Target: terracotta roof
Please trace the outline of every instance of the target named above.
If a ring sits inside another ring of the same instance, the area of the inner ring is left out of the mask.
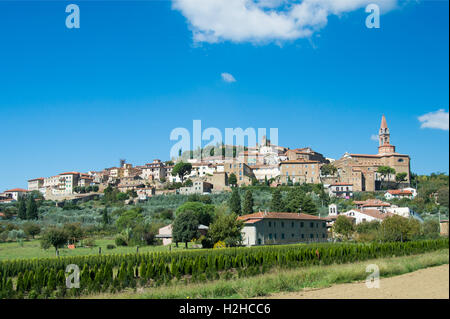
[[[44,178],[40,177],[42,178],[37,178],[28,180],[28,182],[39,180],[44,180]]]
[[[238,220],[242,220],[246,223],[254,223],[263,219],[287,219],[310,220],[325,220],[325,219],[315,216],[307,214],[301,213],[279,212],[258,212],[256,213],[240,216],[239,215]]]
[[[67,172],[59,174],[60,175],[78,175],[81,173],[77,172]]]
[[[363,207],[373,207],[388,206],[392,206],[388,203],[384,202],[377,199],[369,199],[365,201],[355,201],[353,202],[357,205],[361,205]]]
[[[380,128],[387,128],[387,124],[386,119],[384,114],[383,113],[382,118],[381,124]]]
[[[363,214],[379,219],[385,219],[383,218],[394,216],[394,214],[386,212],[387,213],[381,213],[379,210],[375,209],[364,209],[362,210],[356,210]]]
[[[393,195],[413,195],[413,193],[411,191],[407,190],[388,190],[387,192]]]
[[[24,189],[18,188],[13,189],[4,191],[4,193],[9,192],[27,192],[29,191]]]
[[[354,184],[348,183],[333,183],[335,184],[331,184],[331,186],[351,186]]]

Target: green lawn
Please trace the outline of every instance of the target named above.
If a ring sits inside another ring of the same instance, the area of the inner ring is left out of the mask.
[[[37,258],[55,257],[55,251],[53,247],[45,250],[40,247],[40,240],[31,240],[29,241],[24,241],[22,247],[19,243],[15,242],[0,243],[0,260],[22,259]],[[103,239],[95,239],[96,247],[89,248],[81,247],[73,249],[66,249],[68,248],[59,249],[60,256],[73,256],[98,254],[100,246],[102,254],[117,254],[136,253],[136,246],[126,247],[120,246],[113,249],[108,249],[105,247],[109,244],[115,245],[114,239],[103,238]],[[170,247],[168,246],[144,246],[139,248],[139,252],[169,251]],[[175,250],[183,250],[185,245],[180,243],[177,249],[173,243],[170,249]]]

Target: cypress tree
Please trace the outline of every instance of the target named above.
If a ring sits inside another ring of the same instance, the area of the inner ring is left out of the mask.
[[[18,207],[18,218],[23,220],[27,219],[27,215],[25,199],[21,196],[20,198],[19,196]]]
[[[243,214],[252,214],[253,212],[253,208],[254,202],[251,190],[247,190],[245,194],[242,210]]]
[[[241,201],[238,189],[237,188],[233,188],[232,194],[229,202],[229,206],[232,212],[236,213],[237,215],[241,215]]]
[[[272,196],[272,198],[270,206],[271,210],[275,212],[282,212],[285,210],[283,204],[281,190],[278,188],[276,188],[273,193]]]
[[[33,196],[29,196],[26,207],[26,213],[27,219],[32,220],[38,219],[38,209],[37,205]]]
[[[23,282],[23,274],[20,272],[18,276],[16,287],[16,291],[18,292],[22,292],[24,291]]]

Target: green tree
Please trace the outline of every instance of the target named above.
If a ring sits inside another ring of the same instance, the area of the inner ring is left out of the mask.
[[[238,214],[236,215],[241,215],[241,201],[238,189],[236,188],[233,189],[228,205],[229,204],[231,211],[232,212]]]
[[[41,231],[41,227],[39,225],[32,223],[26,223],[23,227],[24,232],[29,236],[30,236],[34,239],[36,235],[39,235]]]
[[[116,200],[119,201],[124,201],[128,199],[129,197],[129,195],[125,193],[121,192],[120,192],[116,194]]]
[[[173,239],[176,243],[180,242],[184,242],[187,249],[188,247],[188,242],[197,236],[199,223],[197,219],[196,215],[191,212],[187,211],[181,211],[176,217],[173,223],[172,234]]]
[[[237,178],[235,174],[233,173],[231,173],[228,178],[228,184],[234,187],[237,186]]]
[[[390,176],[396,173],[395,169],[389,166],[381,166],[377,168],[377,173],[381,174],[382,178],[383,182],[387,176],[388,182],[389,184],[390,180]]]
[[[446,187],[444,187],[438,190],[437,197],[437,202],[441,205],[448,208],[449,206],[449,190],[448,186]]]
[[[215,206],[211,204],[205,204],[201,202],[185,202],[185,203],[178,207],[176,211],[176,216],[182,212],[189,212],[195,215],[196,218],[199,223],[208,226],[211,222],[213,218]]]
[[[51,228],[46,231],[41,238],[41,245],[44,249],[48,248],[52,246],[54,247],[56,252],[57,252],[59,248],[63,246],[68,242],[69,236],[65,230],[61,228]]]
[[[337,170],[337,168],[332,164],[325,164],[320,167],[321,175],[326,176],[334,176],[336,174]]]
[[[243,214],[252,214],[253,212],[253,208],[254,202],[252,192],[251,190],[247,190],[244,197],[243,205],[242,210]]]
[[[407,241],[411,240],[420,235],[420,223],[416,219],[410,218],[406,218],[396,215],[385,218],[382,222],[380,230],[381,234],[381,238],[385,241]]]
[[[333,225],[333,231],[334,233],[342,235],[346,240],[350,237],[354,230],[353,224],[351,220],[349,220],[346,216],[340,215],[336,220]]]
[[[275,212],[281,212],[285,211],[284,205],[280,188],[277,188],[273,191],[272,196],[272,197],[270,205],[270,209]]]
[[[440,226],[438,221],[436,220],[427,220],[421,225],[423,234],[426,238],[438,238],[440,234]]]
[[[399,172],[401,173],[397,173],[395,177],[396,183],[399,184],[405,181],[406,181],[407,173],[403,172]]]
[[[27,200],[26,210],[27,212],[27,219],[31,220],[35,220],[38,219],[38,208],[35,200],[33,196],[29,196]]]
[[[102,211],[102,222],[104,227],[108,225],[110,222],[110,218],[108,214],[108,210],[106,206]]]
[[[211,224],[208,233],[208,235],[211,239],[213,243],[217,243],[219,241],[225,242],[227,246],[231,247],[240,245],[242,241],[242,229],[244,225],[242,221],[237,219],[237,215],[233,213],[229,215],[222,214],[218,216],[217,220]]]
[[[190,174],[192,170],[192,165],[191,163],[179,162],[174,167],[172,171],[172,175],[174,176],[178,176],[180,179],[183,184],[184,178],[185,176]]]
[[[138,207],[139,208],[134,208],[126,211],[120,215],[120,216],[116,221],[116,225],[119,230],[133,229],[135,226],[144,222],[144,218],[142,214],[142,208]]]
[[[66,224],[63,226],[63,230],[67,233],[69,242],[73,244],[80,240],[84,237],[84,233],[81,227],[81,224],[79,223],[68,223],[70,224]]]
[[[27,219],[27,212],[25,198],[21,196],[20,196],[18,200],[18,218],[23,220]]]

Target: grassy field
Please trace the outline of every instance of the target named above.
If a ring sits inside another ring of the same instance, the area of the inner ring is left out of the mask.
[[[16,242],[0,243],[0,260],[39,258],[55,257],[55,248],[50,248],[45,250],[40,247],[40,240],[31,240],[29,241],[24,241],[23,246]],[[113,249],[107,249],[107,245],[110,244],[115,245],[114,239],[99,239],[95,240],[96,246],[90,248],[84,247],[80,247],[73,249],[64,248],[59,250],[60,256],[70,256],[91,255],[95,255],[99,253],[99,246],[101,249],[101,254],[118,254],[133,253],[137,250],[136,246],[130,246],[128,247],[120,246]],[[170,246],[147,246],[139,247],[139,252],[169,251],[169,249],[176,250],[184,250],[185,245],[180,243],[177,249],[174,243]]]
[[[250,298],[267,296],[275,293],[299,291],[305,288],[321,288],[328,287],[334,284],[365,280],[367,276],[366,267],[370,264],[376,264],[379,268],[381,277],[389,277],[406,273],[429,267],[437,266],[449,263],[449,250],[446,249],[423,254],[402,257],[375,259],[357,263],[323,266],[314,266],[291,270],[274,269],[266,274],[254,277],[231,280],[221,280],[199,284],[188,284],[180,283],[164,287],[129,290],[120,293],[112,294],[106,293],[87,296],[83,298],[132,298],[165,299],[170,298],[174,299],[217,298]]]

